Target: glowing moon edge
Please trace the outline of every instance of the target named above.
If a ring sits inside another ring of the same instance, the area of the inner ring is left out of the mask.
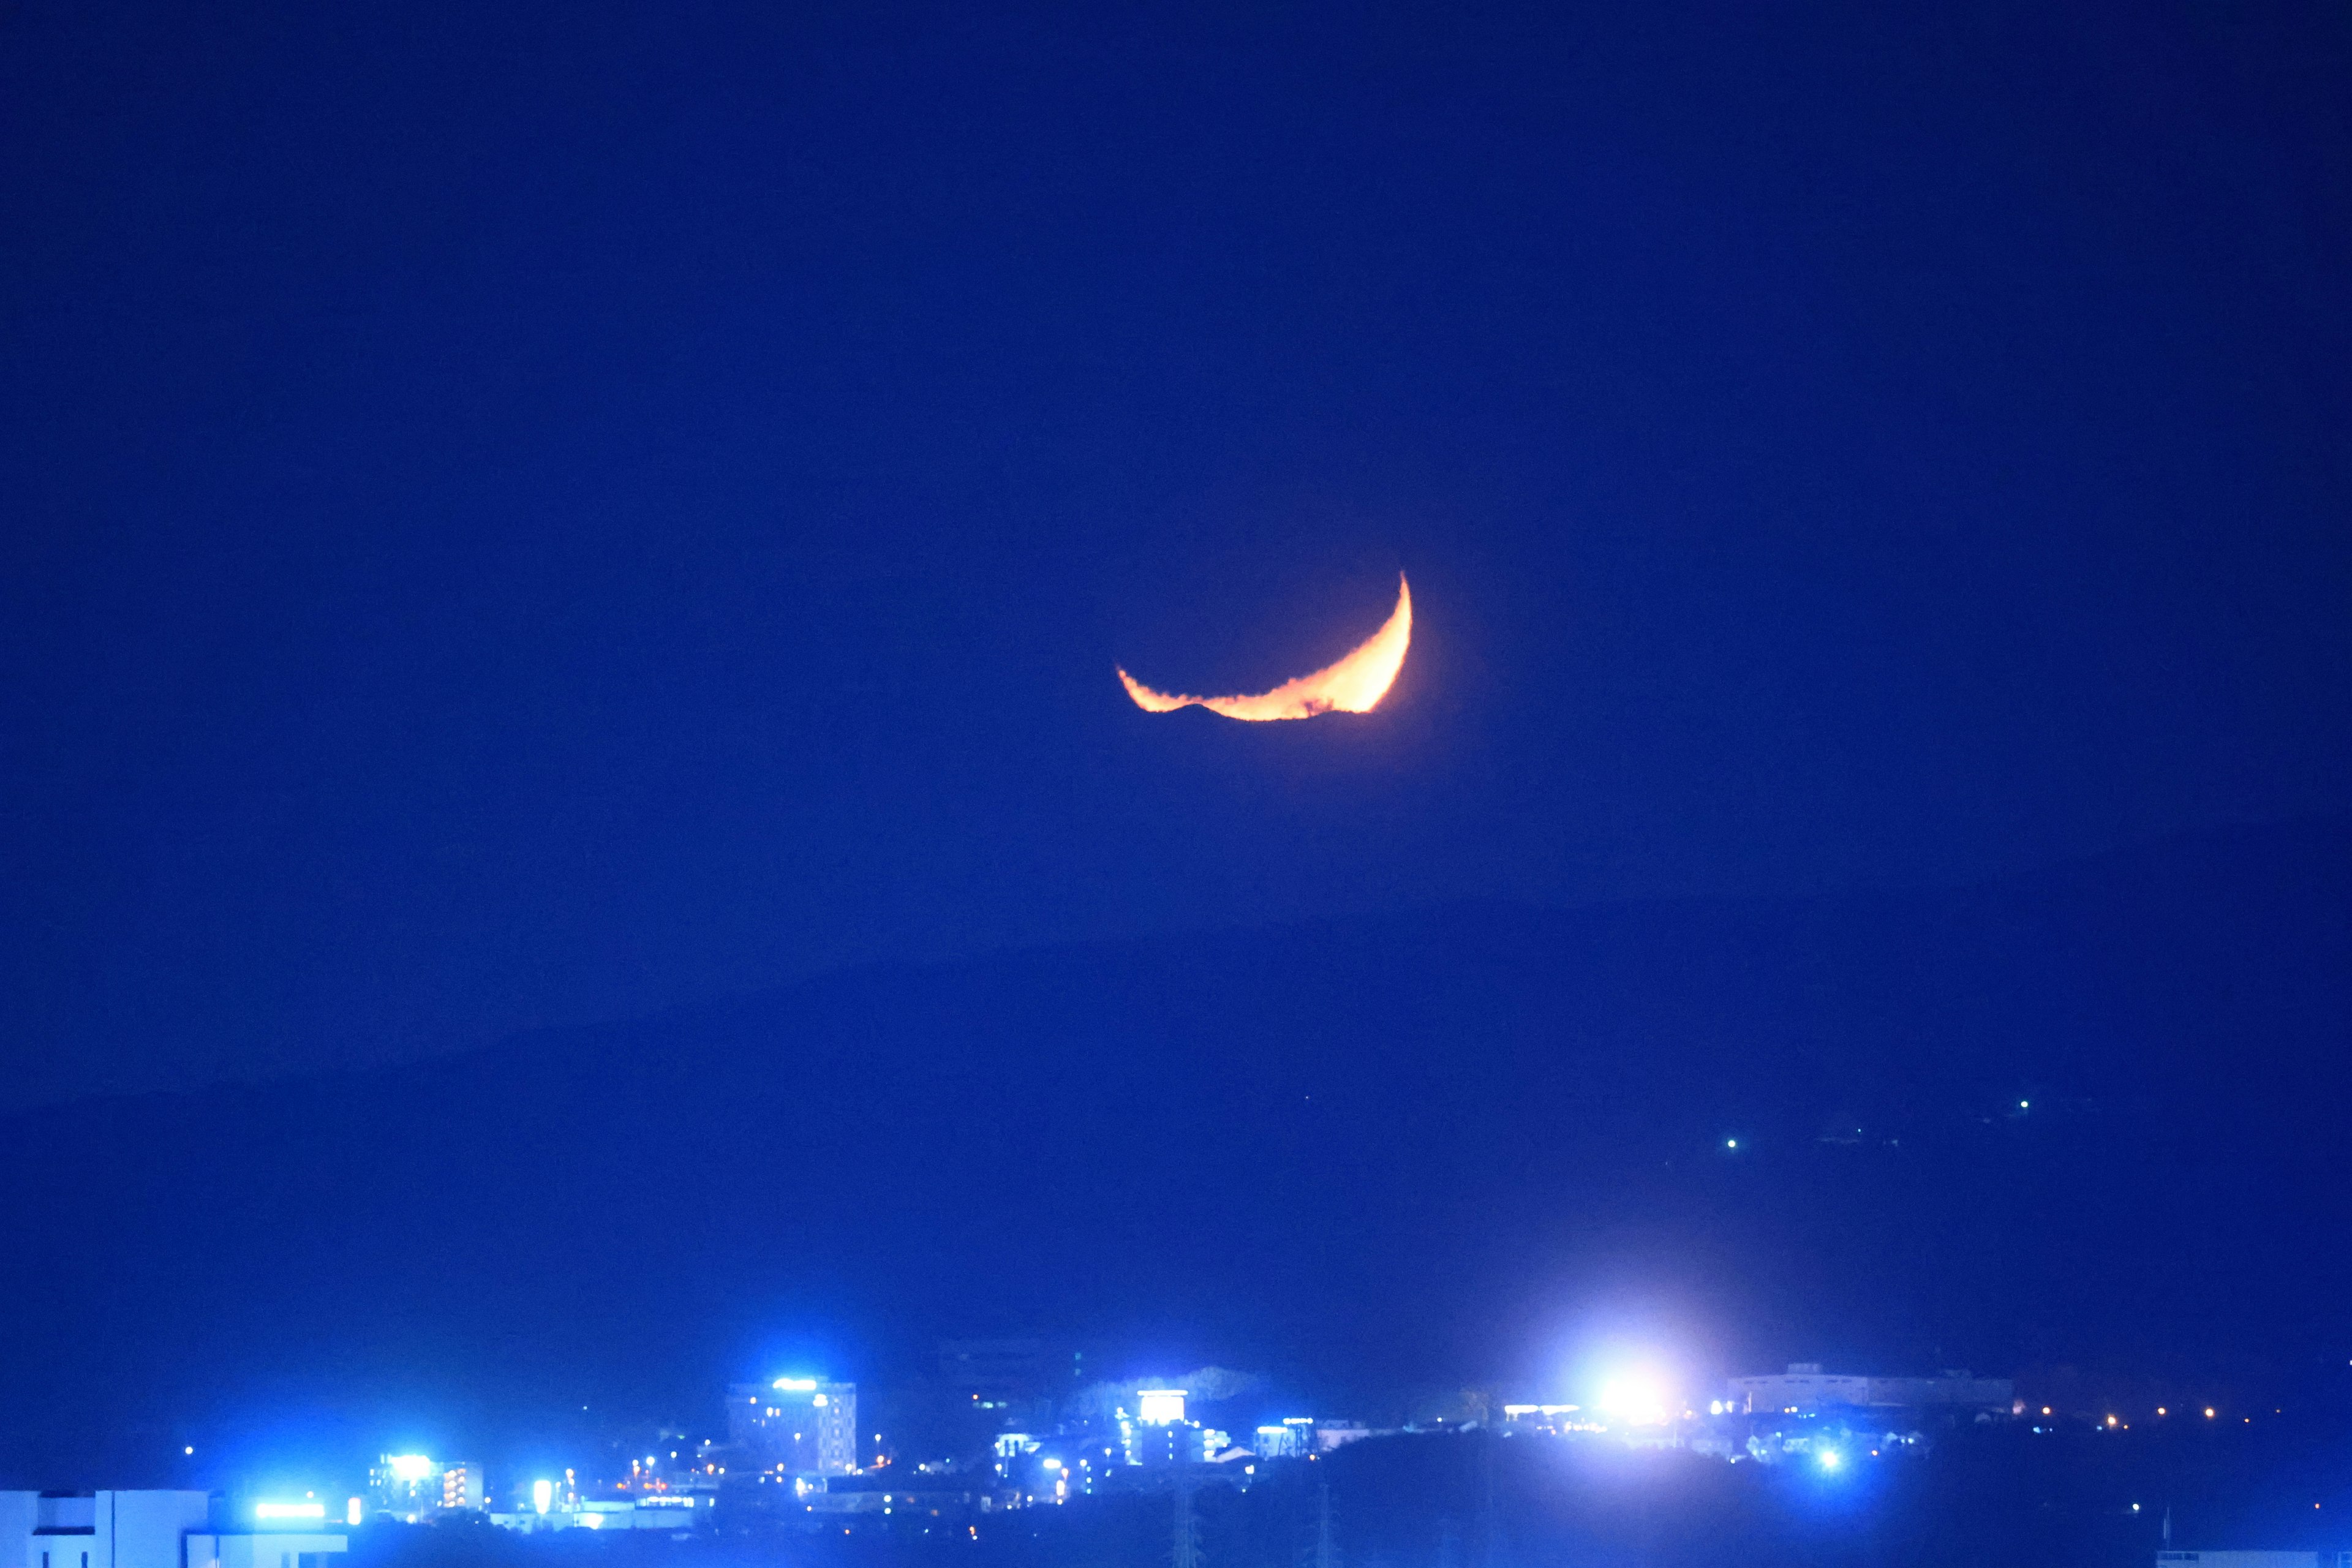
[[[1118,677],[1136,706],[1155,714],[1198,705],[1233,720],[1267,721],[1311,718],[1328,712],[1370,712],[1385,696],[1400,672],[1410,647],[1412,617],[1409,584],[1401,572],[1397,603],[1389,619],[1367,640],[1332,664],[1259,694],[1213,697],[1162,692],[1142,684],[1121,667]]]

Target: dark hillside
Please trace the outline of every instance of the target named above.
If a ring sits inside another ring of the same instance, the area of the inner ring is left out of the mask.
[[[2163,846],[1975,889],[1756,904],[1661,903],[1561,911],[1494,906],[844,973],[770,994],[393,1071],[73,1105],[13,1119],[0,1134],[0,1178],[15,1219],[0,1405],[10,1445],[144,1420],[159,1434],[271,1401],[415,1413],[471,1432],[611,1390],[636,1415],[695,1416],[717,1383],[784,1355],[817,1353],[869,1378],[908,1364],[940,1334],[1038,1331],[1164,1364],[1245,1363],[1345,1397],[1413,1381],[1557,1376],[1576,1337],[1612,1324],[1685,1345],[1698,1363],[1768,1363],[1798,1355],[1891,1365],[2075,1363],[2299,1388],[2344,1359],[2346,1020],[2352,1017],[2352,836],[2334,823]]]

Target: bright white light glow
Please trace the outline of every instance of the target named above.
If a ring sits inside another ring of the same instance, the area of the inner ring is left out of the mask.
[[[816,1389],[817,1382],[814,1379],[778,1378],[772,1386],[779,1390],[797,1392],[810,1392]]]
[[[600,1529],[603,1521],[603,1516],[595,1513],[589,1513],[583,1517],[581,1522],[590,1529]]]
[[[1842,1457],[1836,1449],[1822,1449],[1818,1456],[1818,1464],[1825,1470],[1834,1470],[1840,1468],[1843,1461]]]
[[[354,1497],[347,1500],[346,1511],[346,1521],[349,1526],[356,1527],[363,1523],[364,1512],[364,1505],[362,1499]]]
[[[532,1504],[535,1511],[543,1515],[551,1510],[553,1496],[552,1481],[540,1479],[532,1483],[531,1493]]]
[[[392,1476],[397,1481],[412,1483],[426,1479],[434,1474],[436,1467],[429,1458],[418,1455],[389,1456],[386,1463]]]
[[[815,1407],[825,1407],[828,1404],[828,1395],[819,1393],[814,1395],[813,1403]]]
[[[254,1511],[257,1520],[323,1520],[326,1515],[325,1503],[317,1501],[293,1501],[286,1502],[264,1501],[256,1504]]]
[[[1662,1425],[1671,1420],[1672,1391],[1664,1378],[1647,1370],[1622,1373],[1602,1384],[1596,1405],[1601,1414],[1627,1425]]]
[[[1737,1150],[1738,1146],[1738,1142],[1737,1139],[1727,1139],[1726,1145],[1727,1149],[1733,1150]]]
[[[1189,1391],[1181,1389],[1148,1389],[1138,1391],[1139,1419],[1148,1425],[1170,1425],[1182,1422],[1185,1418],[1185,1401]]]

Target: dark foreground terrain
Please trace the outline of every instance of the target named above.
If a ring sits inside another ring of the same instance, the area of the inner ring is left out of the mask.
[[[2352,1549],[2352,1499],[2346,1421],[2278,1418],[2263,1428],[2098,1433],[2080,1425],[2036,1436],[2025,1425],[1958,1434],[1927,1458],[1864,1466],[1832,1479],[1802,1463],[1769,1467],[1539,1438],[1432,1436],[1370,1440],[1241,1495],[1213,1488],[1198,1495],[1202,1568],[1295,1568],[1312,1560],[1316,1485],[1328,1482],[1341,1560],[1351,1568],[1487,1568],[1494,1564],[1651,1568],[1750,1563],[1976,1568],[2148,1568],[2168,1506],[2179,1546]],[[740,1527],[691,1539],[592,1537],[585,1531],[526,1540],[481,1527],[363,1531],[352,1568],[696,1568],[741,1563],[836,1568],[1162,1568],[1171,1561],[1173,1506],[1160,1497],[1120,1499],[842,1534],[772,1533]]]

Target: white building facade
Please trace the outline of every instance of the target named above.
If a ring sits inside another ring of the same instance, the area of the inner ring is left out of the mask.
[[[0,1568],[327,1568],[331,1558],[347,1550],[347,1535],[311,1528],[272,1529],[231,1519],[220,1500],[199,1490],[102,1490],[86,1493],[0,1491]]]

